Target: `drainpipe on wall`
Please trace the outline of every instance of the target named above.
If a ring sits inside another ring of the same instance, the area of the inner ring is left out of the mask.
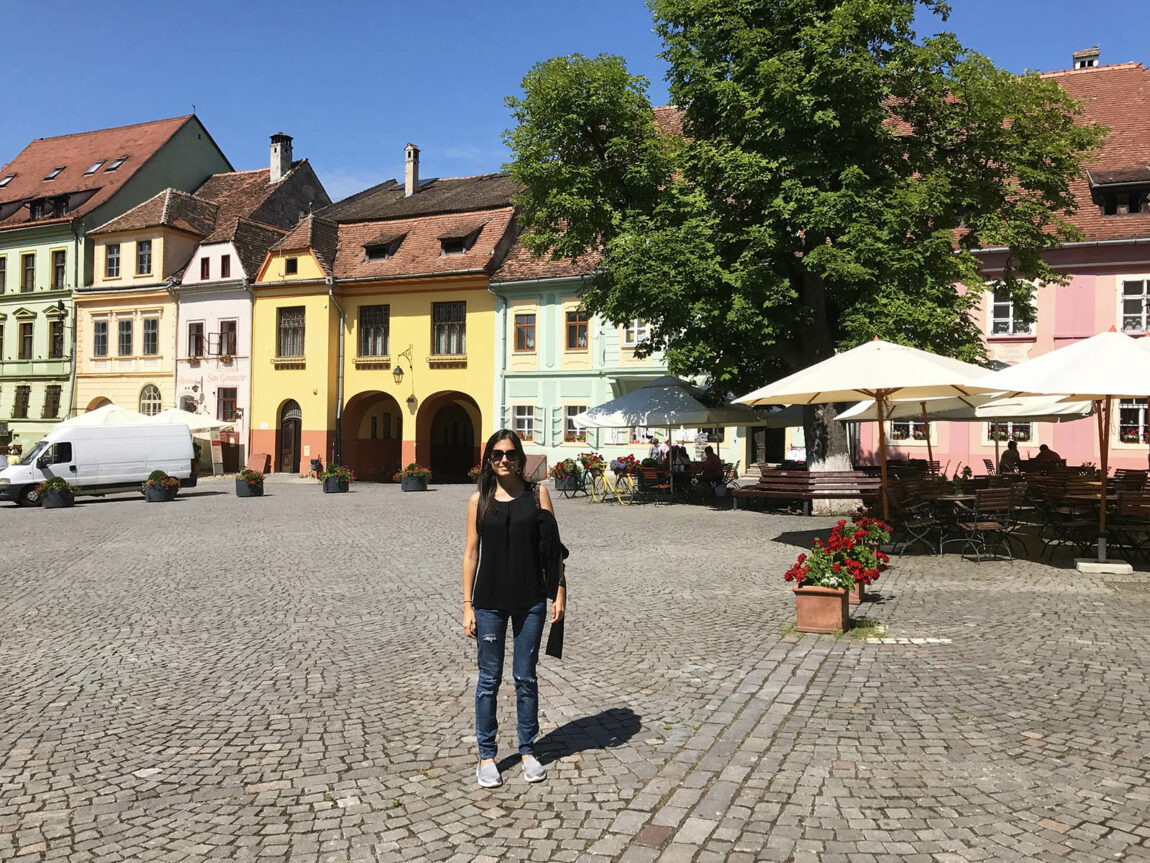
[[[506,311],[509,307],[509,302],[506,297],[497,293],[489,282],[487,290],[496,300],[497,311],[496,320],[500,320],[498,305],[499,301],[503,301],[504,315],[503,323],[499,328],[496,341],[496,349],[500,358],[497,415],[494,431],[505,427],[504,419],[506,406],[506,382],[507,354],[505,340],[507,328],[506,321]]]
[[[345,312],[343,308],[334,296],[334,288],[335,280],[334,276],[328,276],[325,280],[327,284],[329,299],[339,311],[338,359],[337,372],[337,405],[335,423],[335,441],[334,464],[342,464],[342,419],[344,383],[345,325]]]
[[[173,276],[166,281],[163,286],[169,295],[173,300],[175,308],[175,315],[174,328],[176,348],[174,354],[173,360],[174,364],[173,373],[173,396],[175,397],[177,388],[179,355],[178,348],[180,331],[179,322],[179,314],[180,310],[179,295],[175,292],[174,288],[180,285],[181,281],[179,277]],[[172,406],[179,407],[178,403]]]

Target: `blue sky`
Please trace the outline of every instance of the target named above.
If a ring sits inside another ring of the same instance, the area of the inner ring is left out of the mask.
[[[269,134],[282,130],[294,136],[295,156],[309,158],[334,199],[403,173],[403,146],[409,139],[421,147],[422,176],[460,176],[497,170],[507,157],[500,135],[510,122],[502,99],[517,92],[523,74],[534,62],[570,52],[622,54],[633,72],[648,76],[655,105],[668,101],[649,11],[641,0],[330,0],[325,4],[263,0],[85,3],[74,0],[9,1],[4,11],[6,86],[0,128],[0,162],[7,161],[34,138],[196,112],[239,170],[267,164]],[[955,12],[946,26],[967,45],[1013,71],[1067,69],[1072,51],[1100,43],[1103,63],[1150,62],[1145,42],[1145,0],[952,0]],[[923,18],[920,33],[939,30],[936,19]]]

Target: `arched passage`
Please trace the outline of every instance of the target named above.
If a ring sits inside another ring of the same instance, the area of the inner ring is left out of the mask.
[[[399,403],[391,396],[379,391],[357,393],[345,406],[342,421],[343,435],[342,448],[344,465],[351,468],[359,480],[388,480],[400,466],[403,431],[403,419]]]
[[[106,405],[112,404],[111,400],[105,397],[98,397],[91,400],[85,409],[85,412],[90,412]]]
[[[302,414],[299,404],[294,400],[288,399],[282,405],[279,412],[279,422],[277,428],[275,469],[280,472],[296,472],[300,471],[301,448]]]
[[[434,482],[467,482],[467,472],[478,462],[481,444],[482,416],[477,403],[467,394],[454,391],[435,393],[422,401],[416,419],[416,460],[431,467]]]

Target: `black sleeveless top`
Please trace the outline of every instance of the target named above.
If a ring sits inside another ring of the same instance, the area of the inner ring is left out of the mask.
[[[528,485],[517,497],[509,501],[494,500],[486,514],[480,540],[479,562],[473,590],[473,604],[475,608],[508,611],[520,611],[531,607],[545,598],[545,587],[542,579],[538,548],[537,509],[532,486]]]

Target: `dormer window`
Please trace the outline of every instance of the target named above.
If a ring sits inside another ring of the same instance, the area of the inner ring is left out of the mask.
[[[16,177],[15,173],[4,176],[0,181],[0,189],[6,186]]]
[[[445,255],[463,254],[469,249],[465,238],[441,238],[441,253]]]
[[[84,173],[85,176],[93,174],[102,166],[105,164],[106,160],[101,159],[92,164]]]
[[[440,236],[441,255],[453,255],[466,253],[473,247],[487,221],[486,219],[478,224],[472,223],[466,226],[458,227],[452,232]]]
[[[64,170],[66,166],[57,166],[44,177],[45,181],[53,180]]]
[[[111,172],[117,170],[128,158],[128,156],[122,156],[115,159],[105,168],[105,172]]]
[[[38,220],[43,218],[44,204],[43,199],[37,199],[29,202],[30,218],[32,220]]]
[[[1087,177],[1090,183],[1092,198],[1103,216],[1124,216],[1150,213],[1150,167],[1142,164],[1124,168],[1087,171]]]
[[[67,196],[62,196],[53,199],[52,204],[53,212],[53,216],[58,218],[67,215],[68,211],[68,200]]]
[[[406,237],[406,233],[396,235],[382,235],[364,245],[366,260],[373,261],[386,261],[395,255]]]

